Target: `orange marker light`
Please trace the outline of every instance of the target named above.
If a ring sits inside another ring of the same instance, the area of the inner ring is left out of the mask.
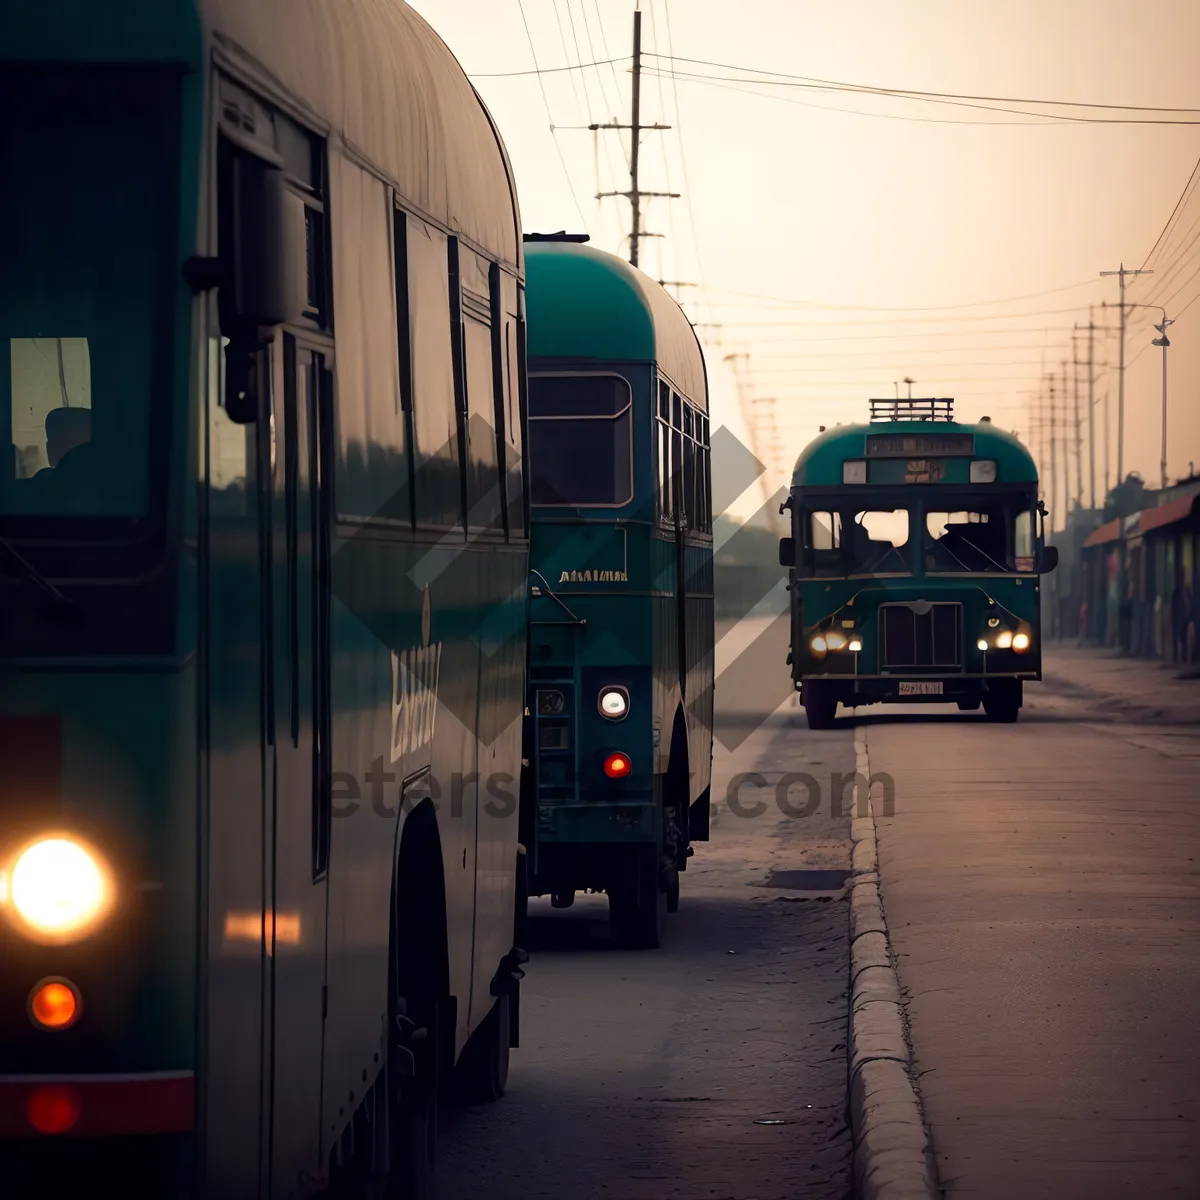
[[[50,1135],[66,1133],[77,1123],[80,1113],[79,1097],[73,1088],[57,1085],[37,1087],[30,1095],[27,1104],[27,1116],[31,1125],[38,1133]]]
[[[621,778],[629,775],[631,771],[631,765],[629,757],[619,752],[614,752],[607,757],[604,763],[604,770],[607,776],[614,779]]]
[[[33,1022],[45,1030],[60,1030],[68,1028],[78,1019],[81,1005],[77,990],[66,980],[45,980],[34,989],[29,1002],[29,1011]]]

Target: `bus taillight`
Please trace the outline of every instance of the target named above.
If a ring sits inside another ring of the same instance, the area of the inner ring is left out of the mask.
[[[66,1133],[73,1128],[80,1116],[80,1101],[74,1088],[61,1085],[44,1085],[36,1088],[29,1095],[26,1111],[30,1125],[39,1133],[49,1135]]]
[[[629,757],[619,752],[614,752],[605,758],[604,767],[605,774],[610,778],[614,779],[623,778],[629,775],[631,771],[631,765]]]

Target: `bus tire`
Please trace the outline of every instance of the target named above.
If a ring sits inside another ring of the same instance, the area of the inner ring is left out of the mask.
[[[988,720],[995,723],[1015,723],[1019,716],[1020,706],[1014,697],[1003,695],[986,698],[982,701],[985,714]]]
[[[803,685],[801,696],[810,730],[826,730],[834,727],[838,702],[836,697],[822,681],[806,681]]]
[[[473,1105],[494,1103],[505,1095],[509,1071],[511,1042],[511,1008],[509,995],[505,993],[497,997],[488,1015],[465,1046],[455,1071],[455,1094],[460,1104]]]
[[[614,937],[621,946],[630,949],[656,949],[660,947],[665,930],[668,897],[661,876],[659,850],[657,846],[632,847],[623,857],[619,877],[609,889],[610,923]]]

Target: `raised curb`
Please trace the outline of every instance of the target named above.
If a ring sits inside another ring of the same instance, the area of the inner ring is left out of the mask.
[[[859,1200],[940,1200],[934,1160],[911,1070],[912,1057],[905,1030],[902,996],[893,961],[879,887],[877,843],[872,797],[861,795],[870,777],[865,728],[855,730],[856,770],[861,781],[855,788],[855,815],[851,822],[853,886],[850,895],[850,985],[848,1055],[850,1121],[854,1146],[854,1191]]]

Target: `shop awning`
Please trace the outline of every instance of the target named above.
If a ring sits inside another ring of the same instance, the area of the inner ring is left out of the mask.
[[[1152,530],[1168,526],[1188,518],[1200,510],[1200,495],[1178,497],[1178,498],[1155,508],[1142,511],[1138,516],[1137,532],[1143,534]]]
[[[1093,531],[1083,542],[1084,548],[1097,546],[1116,541],[1120,538],[1124,518],[1116,518]]]

